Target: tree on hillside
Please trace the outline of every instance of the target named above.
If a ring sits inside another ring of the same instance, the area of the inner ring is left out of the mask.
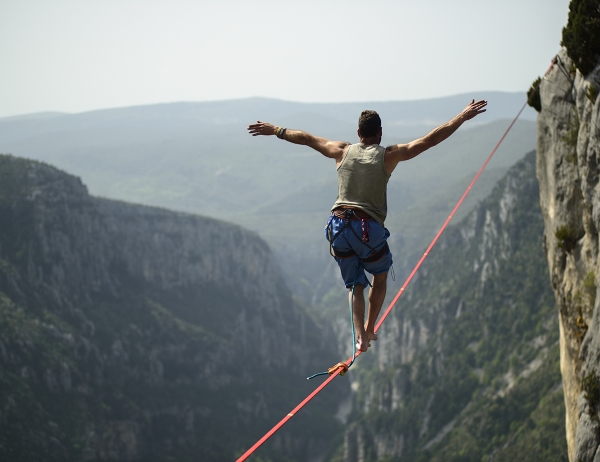
[[[589,74],[596,66],[600,60],[600,50],[598,46],[600,43],[600,0],[571,0],[569,7],[568,25],[563,28],[561,45],[565,47],[569,56],[575,63],[580,72],[585,75]]]

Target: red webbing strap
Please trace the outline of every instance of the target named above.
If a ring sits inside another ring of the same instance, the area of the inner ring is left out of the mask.
[[[245,460],[280,428],[289,420],[303,407],[338,375],[342,369],[340,367],[334,372],[316,389],[295,408],[267,433],[240,457],[236,462],[240,462]]]
[[[436,235],[419,261],[410,274],[397,294],[376,325],[375,332],[379,329],[382,324],[389,314],[427,256],[468,194],[495,153],[525,108],[528,102],[526,102],[506,130],[464,193]],[[331,375],[316,389],[304,400],[239,458],[236,462],[241,462],[245,460],[268,439],[277,431],[336,377],[341,373],[342,368],[337,368],[337,370]],[[356,354],[357,357],[363,352],[359,350]],[[348,364],[353,360],[350,358],[345,362]]]

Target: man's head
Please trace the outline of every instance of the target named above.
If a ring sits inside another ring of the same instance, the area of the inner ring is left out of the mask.
[[[381,134],[381,120],[379,116],[376,111],[370,110],[363,110],[359,118],[358,127],[358,133],[360,138],[370,138],[378,136]]]

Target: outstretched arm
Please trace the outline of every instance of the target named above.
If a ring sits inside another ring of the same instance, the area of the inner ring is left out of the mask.
[[[304,145],[308,146],[318,151],[326,157],[334,159],[338,165],[341,161],[345,150],[349,144],[347,142],[333,141],[320,137],[315,136],[303,131],[297,130],[286,129],[283,134],[282,139],[295,144]],[[248,126],[249,133],[253,136],[266,135],[264,136],[276,135],[278,127],[266,122],[257,121],[257,123]]]
[[[461,112],[448,122],[436,128],[423,137],[411,142],[407,144],[400,144],[387,147],[385,155],[385,165],[387,172],[391,174],[399,162],[411,159],[430,148],[440,143],[449,137],[465,122],[486,111],[487,101],[481,100],[477,102],[473,100]]]

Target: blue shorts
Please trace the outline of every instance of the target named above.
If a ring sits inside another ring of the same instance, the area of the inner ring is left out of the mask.
[[[368,220],[368,232],[369,240],[366,244],[360,241],[363,233],[361,220],[349,220],[348,227],[339,232],[346,224],[346,220],[332,215],[325,229],[325,236],[329,242],[328,229],[330,229],[331,237],[335,237],[333,244],[334,249],[341,252],[355,251],[355,255],[345,258],[334,257],[340,268],[346,288],[351,288],[354,282],[365,287],[369,284],[364,270],[374,275],[388,272],[393,263],[391,251],[389,251],[378,260],[373,262],[362,262],[361,260],[370,256],[382,248],[390,235],[389,231],[374,220]],[[353,228],[354,232],[349,228]]]

